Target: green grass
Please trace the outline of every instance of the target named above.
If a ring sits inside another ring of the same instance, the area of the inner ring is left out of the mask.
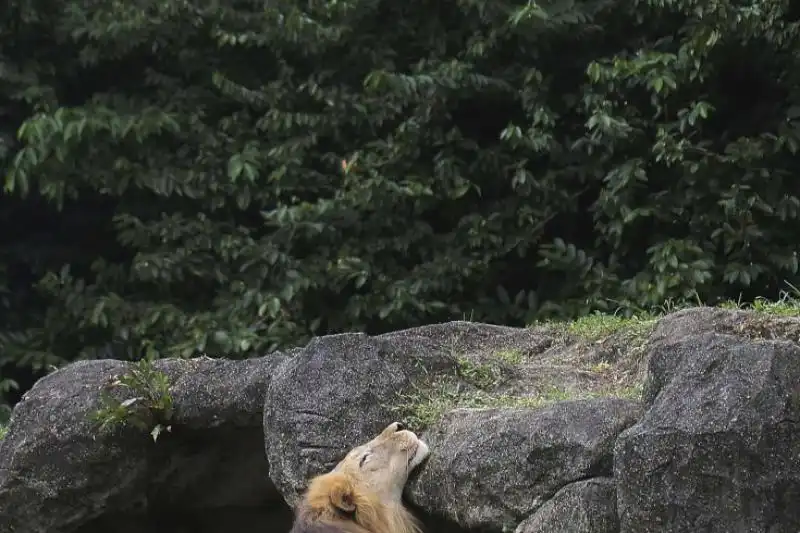
[[[409,424],[417,428],[426,428],[434,424],[448,412],[458,408],[537,408],[572,398],[569,393],[555,387],[537,396],[524,396],[494,395],[481,391],[462,392],[450,384],[440,384],[426,391],[418,390],[413,394],[406,396],[404,402],[397,407]]]
[[[462,358],[457,358],[457,374],[465,381],[471,384],[479,389],[486,390],[492,389],[501,383],[503,378],[502,371],[497,365],[493,365],[489,363],[475,363],[469,360]]]
[[[628,399],[640,399],[642,386],[638,385],[613,390],[572,392],[556,387],[550,388],[537,395],[524,396],[494,395],[481,391],[464,393],[451,386],[439,384],[439,386],[424,391],[418,390],[413,394],[406,396],[404,402],[395,408],[412,427],[423,429],[429,427],[439,421],[446,413],[459,408],[477,409],[506,408],[537,409],[562,401],[606,397],[616,397]]]
[[[508,377],[507,372],[526,363],[526,355],[518,348],[503,348],[490,353],[480,361],[470,360],[453,353],[456,363],[454,375],[432,376],[414,389],[413,393],[403,396],[394,410],[416,428],[428,428],[449,411],[459,408],[522,408],[535,409],[561,401],[599,397],[641,398],[641,385],[630,383],[631,379],[620,379],[617,367],[614,363],[602,361],[588,365],[570,361],[559,362],[597,375],[597,382],[591,390],[567,390],[555,384],[536,393],[536,387],[530,392],[512,395],[503,393],[500,387]],[[658,318],[652,316],[626,317],[596,313],[570,322],[545,322],[540,324],[547,332],[563,339],[566,344],[578,344],[589,346],[614,336],[616,342],[629,354],[644,345]]]
[[[0,425],[0,440],[2,440],[6,435],[8,431],[8,427],[3,425]]]
[[[657,321],[657,317],[651,316],[642,317],[638,316],[628,317],[598,313],[594,313],[569,322],[566,326],[566,331],[586,340],[597,340],[618,333],[627,333],[638,336],[648,334]]]
[[[800,317],[800,289],[787,282],[789,289],[780,291],[777,299],[771,300],[764,297],[756,297],[752,303],[733,300],[727,300],[714,304],[705,303],[698,297],[694,303],[689,302],[679,303],[668,300],[655,312],[644,311],[634,317],[627,317],[614,313],[603,313],[597,312],[571,321],[555,322],[534,322],[528,326],[562,326],[569,332],[584,337],[597,337],[611,334],[619,330],[640,327],[645,327],[666,315],[681,310],[703,306],[751,311],[768,315],[777,316]]]
[[[460,357],[455,352],[456,370],[453,376],[437,376],[401,399],[401,403],[396,408],[409,422],[420,428],[429,427],[449,411],[459,408],[539,408],[559,401],[598,397],[641,398],[642,388],[637,370],[647,349],[648,338],[661,317],[674,312],[703,305],[700,301],[692,305],[678,305],[668,302],[656,313],[644,313],[632,316],[617,314],[594,313],[571,321],[544,321],[532,323],[529,327],[541,327],[544,333],[555,335],[565,348],[565,357],[555,363],[591,373],[595,378],[588,390],[565,390],[555,386],[540,393],[514,396],[497,392],[507,377],[507,371],[528,363],[527,356],[518,349],[499,349],[478,362]],[[779,327],[763,319],[790,317],[800,317],[800,290],[793,288],[793,292],[785,292],[774,302],[760,297],[750,304],[732,301],[716,304],[717,308],[749,311],[757,315],[752,327],[775,328],[779,336],[788,325]],[[597,353],[598,348],[612,355],[607,360],[586,360],[585,353]]]
[[[616,334],[623,334],[627,336],[635,336],[639,337],[648,335],[661,316],[645,314],[629,317],[613,314],[596,312],[570,321],[537,321],[532,323],[527,327],[542,327],[546,330],[563,333],[568,336],[573,336],[586,341],[594,341],[609,337]]]
[[[743,304],[733,301],[726,301],[718,306],[722,308],[729,309],[750,310],[762,314],[781,317],[800,317],[800,300],[785,294],[782,298],[776,301],[770,301],[764,298],[756,298],[752,304]]]
[[[517,349],[505,349],[503,350],[499,350],[493,354],[494,356],[501,361],[509,365],[517,365],[523,363],[523,355],[521,351]]]
[[[676,305],[670,302],[665,303],[660,313],[644,313],[630,317],[614,314],[596,312],[570,321],[544,321],[531,323],[529,327],[540,326],[591,341],[606,338],[616,334],[623,334],[626,338],[646,336],[652,331],[659,319],[668,314],[681,310],[706,305],[699,301],[694,305]],[[773,301],[761,297],[757,298],[751,303],[744,303],[740,301],[728,300],[711,307],[734,310],[750,311],[762,315],[781,317],[800,317],[800,290],[790,285],[791,291],[781,291],[778,299]]]

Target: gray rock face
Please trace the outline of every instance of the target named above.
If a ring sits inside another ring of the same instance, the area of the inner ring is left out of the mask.
[[[354,445],[371,439],[377,431],[399,416],[395,408],[399,397],[410,393],[432,375],[443,374],[455,376],[459,361],[480,365],[497,358],[495,353],[511,350],[521,358],[533,357],[553,346],[554,336],[527,329],[457,321],[402,330],[373,337],[361,334],[343,334],[316,338],[275,371],[270,384],[264,410],[265,449],[271,466],[272,481],[290,505],[295,505],[309,478],[330,469]],[[573,371],[562,366],[543,379],[538,375],[533,380],[509,367],[506,387],[515,391],[536,390],[545,382],[550,387]]]
[[[432,370],[447,370],[450,366],[450,359],[431,358],[431,354],[457,354],[467,357],[485,358],[487,353],[512,350],[524,355],[538,355],[555,345],[555,335],[536,331],[531,328],[520,328],[463,321],[454,321],[445,323],[434,324],[392,332],[377,336],[376,339],[388,342],[394,350],[412,357],[424,358]],[[436,367],[437,359],[444,365]]]
[[[238,361],[203,359],[160,361],[155,365],[171,378],[174,407],[173,423],[176,428],[161,444],[153,446],[149,500],[164,508],[199,509],[206,510],[229,506],[262,506],[266,503],[282,501],[269,479],[269,465],[264,454],[262,420],[263,404],[268,384],[274,370],[286,357],[275,354],[267,357]]]
[[[227,361],[203,359],[158,362],[171,380],[174,405],[173,432],[163,434],[155,444],[148,434],[131,427],[110,433],[100,432],[89,416],[100,406],[99,392],[112,377],[126,372],[131,365],[116,361],[87,361],[75,363],[38,381],[15,408],[10,431],[0,443],[0,532],[58,533],[73,531],[106,513],[141,511],[181,505],[187,510],[229,505],[233,501],[254,504],[280,500],[268,479],[268,465],[263,454],[261,416],[264,395],[272,368],[282,360],[281,356],[245,361]]]
[[[595,478],[570,484],[559,491],[532,515],[518,526],[515,533],[616,533],[620,530],[616,510],[616,482],[611,478]]]
[[[456,410],[424,436],[434,452],[424,469],[410,484],[408,490],[410,499],[425,509],[449,519],[465,528],[513,528],[567,484],[586,478],[611,475],[613,465],[612,449],[617,436],[636,421],[641,412],[638,402],[619,399],[599,399],[563,402],[541,409]]]
[[[622,533],[661,531],[672,533],[693,532],[762,532],[787,533],[800,531],[800,409],[800,347],[788,341],[743,341],[732,336],[713,333],[666,339],[654,346],[650,377],[653,403],[640,422],[623,433],[615,448],[615,475],[618,485],[618,501]]]
[[[418,353],[414,356],[395,350],[388,341],[359,334],[344,334],[313,339],[307,347],[277,369],[268,389],[264,412],[265,451],[271,467],[271,479],[290,505],[295,506],[308,479],[333,467],[352,446],[369,440],[397,416],[392,409],[396,395],[408,389],[414,378],[425,367],[446,365],[446,357],[435,352]]]
[[[113,361],[77,363],[40,379],[15,408],[9,432],[0,444],[0,531],[22,531],[36,533],[65,532],[98,515],[107,507],[143,506],[148,473],[146,436],[126,434],[114,437],[97,437],[87,415],[99,406],[96,393],[113,373],[124,371],[126,365]]]

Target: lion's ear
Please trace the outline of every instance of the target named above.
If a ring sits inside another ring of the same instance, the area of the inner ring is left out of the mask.
[[[344,475],[334,475],[330,480],[329,491],[329,497],[332,505],[338,509],[346,513],[351,513],[356,510],[355,495],[354,489],[351,481]]]

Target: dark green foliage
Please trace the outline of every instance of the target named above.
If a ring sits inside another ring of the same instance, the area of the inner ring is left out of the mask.
[[[155,442],[164,430],[171,431],[170,421],[173,413],[173,406],[169,378],[162,372],[156,369],[148,357],[137,362],[126,372],[112,379],[100,395],[101,407],[92,414],[92,418],[97,424],[100,431],[111,430],[119,426],[131,425],[139,430],[148,432]],[[124,399],[120,399],[119,395],[115,389],[121,390]]]
[[[795,179],[800,120],[797,8],[786,1],[761,2],[649,0],[572,2],[331,0],[251,2],[171,1],[101,2],[11,0],[0,25],[0,157],[7,167],[3,215],[8,229],[0,251],[0,372],[16,367],[39,372],[78,358],[207,355],[245,357],[302,342],[312,335],[350,330],[382,331],[462,317],[510,324],[617,309],[630,312],[676,301],[769,295],[797,279],[796,237],[800,187]]]

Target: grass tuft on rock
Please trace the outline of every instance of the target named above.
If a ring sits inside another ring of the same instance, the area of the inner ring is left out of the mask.
[[[509,408],[536,409],[561,401],[604,397],[641,398],[642,383],[633,374],[618,371],[626,357],[639,358],[649,335],[658,320],[654,317],[635,318],[595,314],[570,322],[541,324],[543,333],[556,339],[552,355],[540,354],[531,357],[516,348],[506,348],[468,358],[454,352],[455,366],[454,372],[429,377],[415,386],[411,392],[402,396],[392,409],[409,424],[421,430],[434,424],[449,411],[461,408]],[[588,387],[569,386],[556,379],[551,383],[536,381],[537,372],[541,369],[539,365],[562,372],[575,371],[594,384]],[[589,353],[605,356],[624,346],[625,354],[587,363]],[[507,391],[509,381],[523,387],[510,387],[512,392]]]
[[[764,298],[756,298],[752,304],[744,304],[731,300],[721,303],[718,307],[725,309],[753,311],[760,314],[777,317],[800,317],[800,293],[796,296],[784,292],[779,300],[775,301],[771,301]]]
[[[526,354],[517,349],[504,348],[477,358],[466,358],[454,353],[456,368],[452,375],[439,375],[414,389],[412,393],[403,396],[396,410],[416,427],[424,428],[433,424],[449,411],[460,408],[539,408],[559,401],[600,397],[614,397],[640,399],[650,336],[662,316],[695,306],[678,306],[667,302],[659,313],[644,313],[630,317],[617,314],[594,313],[571,321],[547,321],[532,323],[529,327],[552,339],[552,345],[542,353]],[[774,302],[760,297],[751,304],[729,301],[718,304],[717,308],[746,311],[752,313],[752,318],[743,322],[736,333],[750,337],[789,338],[800,340],[800,324],[785,319],[800,317],[800,290],[793,288],[793,292],[785,292]],[[515,380],[517,384],[530,384],[529,390],[520,391],[518,387],[509,394],[506,385]],[[542,376],[549,371],[554,377],[549,384]]]

